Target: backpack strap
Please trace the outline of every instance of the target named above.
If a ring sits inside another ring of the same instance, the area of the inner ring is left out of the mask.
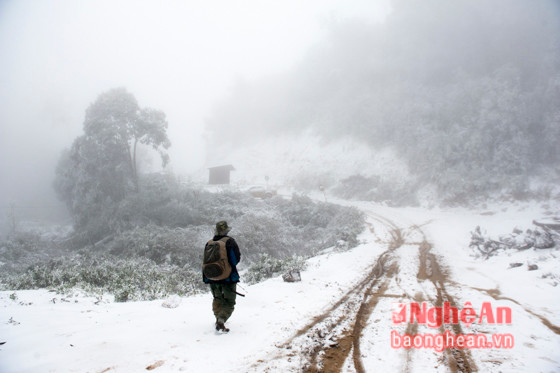
[[[224,243],[227,243],[227,240],[231,237],[222,237],[224,238],[219,239],[221,240],[215,241],[212,239],[209,240],[207,244],[209,244],[211,242],[216,242],[220,241]]]
[[[224,242],[226,250],[226,254],[230,259],[230,254],[228,249],[227,246],[227,241],[232,237],[224,237],[219,240],[220,241]],[[238,264],[237,263],[234,252],[230,248],[231,252],[231,259],[234,265]]]

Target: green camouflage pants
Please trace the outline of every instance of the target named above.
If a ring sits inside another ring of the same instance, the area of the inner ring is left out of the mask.
[[[235,304],[236,296],[236,283],[228,284],[217,284],[214,283],[210,284],[211,290],[213,297],[213,301],[212,306],[214,314],[217,320],[221,320],[223,322],[227,321],[233,312]]]

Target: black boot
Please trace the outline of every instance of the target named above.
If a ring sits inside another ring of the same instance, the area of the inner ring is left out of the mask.
[[[224,323],[225,322],[220,319],[219,318],[216,322],[215,326],[217,331],[229,332],[229,329],[225,327]]]

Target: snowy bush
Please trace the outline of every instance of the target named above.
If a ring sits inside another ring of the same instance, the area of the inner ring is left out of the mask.
[[[187,265],[196,266],[200,264],[201,253],[201,249],[211,233],[210,229],[206,227],[174,228],[163,227],[152,224],[149,224],[143,227],[137,227],[119,234],[111,245],[110,253],[119,257],[142,257],[147,258],[153,261],[157,264],[171,264],[181,266]]]
[[[250,266],[245,274],[245,281],[251,284],[256,283],[280,274],[287,271],[295,270],[304,271],[306,267],[305,257],[297,256],[281,259],[275,258],[267,254],[260,254],[258,259]]]
[[[245,215],[233,223],[240,224],[236,232],[236,237],[246,251],[249,261],[254,261],[260,253],[266,253],[277,258],[285,258],[295,255],[310,256],[326,248],[334,246],[340,241],[346,241],[348,249],[357,245],[357,235],[364,230],[364,216],[357,209],[320,202],[314,202],[308,197],[295,194],[289,201],[280,197],[270,199],[264,202],[266,208],[255,213]]]
[[[357,245],[357,236],[364,228],[364,217],[357,209],[315,201],[305,196],[293,195],[291,199],[277,197],[265,200],[258,200],[244,193],[227,192],[215,193],[200,191],[181,186],[172,180],[159,180],[155,178],[143,186],[138,194],[125,198],[107,217],[107,223],[96,218],[89,221],[88,228],[102,229],[103,225],[111,229],[102,233],[86,230],[75,232],[61,246],[35,235],[9,240],[0,245],[0,259],[4,264],[0,273],[0,287],[13,290],[47,288],[65,291],[77,286],[91,292],[106,292],[114,294],[116,301],[159,298],[171,294],[192,294],[204,288],[200,273],[204,244],[212,237],[214,224],[220,220],[227,220],[233,229],[231,234],[239,244],[242,254],[242,266],[257,265],[249,273],[249,280],[253,282],[266,278],[280,270],[303,268],[293,258],[306,258],[325,248],[335,246],[347,249]]]
[[[268,215],[245,215],[240,221],[238,240],[244,245],[250,265],[246,275],[249,282],[254,283],[288,270],[303,270],[305,265],[304,259],[316,254],[320,250],[331,247],[337,247],[347,249],[354,247],[358,244],[357,236],[364,230],[364,215],[356,209],[320,202],[314,202],[310,198],[299,195],[293,195],[291,201],[276,197],[265,202],[273,208],[266,209]]]
[[[376,176],[368,177],[361,175],[354,175],[341,180],[335,188],[333,188],[333,193],[341,198],[363,200],[373,200],[374,189],[379,186],[380,178]]]
[[[297,240],[288,234],[290,230],[288,224],[275,218],[273,213],[266,214],[262,213],[250,213],[231,223],[236,228],[232,234],[240,246],[244,256],[243,260],[251,262],[257,259],[259,254],[266,254],[278,257],[284,257],[296,251],[296,246]]]
[[[418,205],[416,194],[416,185],[409,183],[398,183],[394,181],[382,180],[377,176],[366,177],[362,175],[354,175],[347,178],[340,180],[336,186],[331,190],[336,196],[347,199],[365,200],[385,202],[392,206],[403,206]]]
[[[358,235],[363,231],[365,224],[364,215],[359,210],[352,208],[344,208],[337,211],[337,212],[332,218],[326,228],[324,233],[327,237],[323,246],[325,248],[336,245],[337,247],[344,246],[351,248],[358,245]]]
[[[484,233],[478,225],[471,234],[471,242],[468,246],[476,250],[476,255],[481,255],[486,259],[497,254],[501,251],[513,249],[516,250],[524,250],[532,248],[537,249],[546,249],[560,246],[560,232],[548,228],[540,224],[534,228],[523,231],[516,228],[509,234],[499,236],[497,239],[489,237],[485,231]]]
[[[252,202],[250,197],[242,193],[225,192],[221,193],[211,193],[207,191],[194,189],[180,184],[172,178],[164,178],[160,175],[149,175],[144,177],[139,193],[129,196],[120,203],[116,218],[122,228],[129,229],[139,225],[142,226],[148,223],[172,228],[179,227],[186,227],[194,225],[212,224],[223,216],[234,217],[240,216],[245,207]]]
[[[66,251],[63,248],[63,246],[56,237],[52,237],[33,231],[20,231],[9,235],[4,240],[0,242],[0,264],[1,272],[13,272],[37,262],[46,260],[50,257],[63,255]]]
[[[58,259],[35,265],[20,274],[2,276],[1,288],[15,290],[44,288],[53,289],[64,292],[76,287],[93,294],[108,293],[115,295],[115,301],[142,300],[148,300],[160,298],[173,294],[188,295],[200,292],[204,289],[200,282],[200,274],[189,268],[182,268],[170,265],[158,265],[151,261],[144,258],[124,259],[111,256],[76,256],[69,259]]]

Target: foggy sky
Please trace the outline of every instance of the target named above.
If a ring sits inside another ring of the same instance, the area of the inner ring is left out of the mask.
[[[390,11],[389,0],[367,1],[325,0],[161,1],[117,0],[101,1],[46,0],[30,1],[0,0],[0,187],[0,207],[5,208],[10,202],[19,205],[49,205],[56,202],[51,188],[55,166],[64,148],[69,148],[74,138],[81,134],[85,110],[101,93],[115,87],[124,87],[137,98],[140,106],[161,109],[166,113],[169,124],[171,167],[176,172],[190,172],[204,166],[204,146],[202,138],[205,115],[214,101],[225,95],[237,78],[256,79],[264,75],[288,69],[300,60],[308,48],[324,38],[324,25],[334,20],[358,17],[381,22]]]

